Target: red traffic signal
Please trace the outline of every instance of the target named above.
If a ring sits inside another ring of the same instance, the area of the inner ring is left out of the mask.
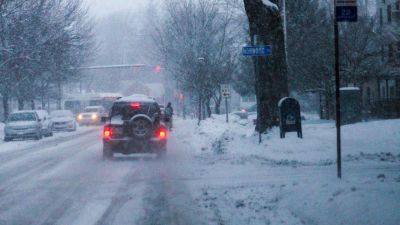
[[[159,72],[161,71],[161,67],[160,66],[156,66],[156,71]]]

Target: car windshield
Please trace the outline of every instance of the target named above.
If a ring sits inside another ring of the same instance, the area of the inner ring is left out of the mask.
[[[69,117],[72,115],[68,112],[60,111],[54,111],[56,112],[52,112],[51,115],[53,118],[62,117]]]
[[[23,121],[35,121],[36,119],[36,118],[34,113],[14,113],[16,114],[11,114],[9,117],[8,121],[10,122]]]
[[[87,108],[83,111],[86,112],[97,112],[101,109],[95,108]]]

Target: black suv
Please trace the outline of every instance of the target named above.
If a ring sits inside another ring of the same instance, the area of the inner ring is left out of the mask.
[[[108,159],[113,158],[114,153],[130,154],[139,153],[155,153],[159,157],[163,157],[166,153],[167,130],[161,119],[161,112],[159,106],[154,99],[144,95],[131,95],[133,96],[124,97],[117,100],[114,103],[108,117],[103,117],[102,121],[106,123],[103,132],[103,158]]]

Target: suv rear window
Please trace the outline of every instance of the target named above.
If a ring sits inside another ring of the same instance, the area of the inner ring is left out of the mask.
[[[121,116],[123,121],[124,120],[128,120],[132,118],[134,116],[138,114],[144,114],[149,115],[149,108],[151,103],[145,103],[137,102],[139,103],[121,102],[115,102],[112,108],[110,115],[110,117],[117,116]],[[137,107],[138,106],[133,107],[132,104],[138,104],[141,106]]]

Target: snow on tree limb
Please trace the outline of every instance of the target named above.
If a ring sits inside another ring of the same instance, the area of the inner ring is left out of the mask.
[[[263,3],[266,7],[276,11],[279,11],[279,9],[277,5],[273,3],[268,0],[262,0]]]

